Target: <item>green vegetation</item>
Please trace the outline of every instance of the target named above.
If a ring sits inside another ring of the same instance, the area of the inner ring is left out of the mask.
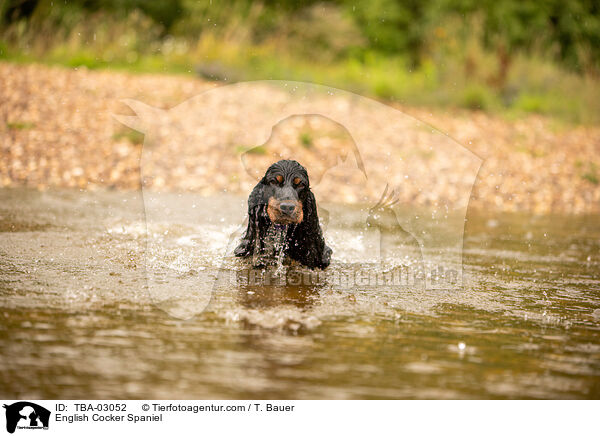
[[[134,145],[140,145],[144,143],[144,134],[131,128],[127,128],[123,127],[112,136],[113,140],[118,141],[123,139],[129,142]]]
[[[31,122],[22,122],[18,121],[20,122],[8,122],[6,123],[6,127],[11,130],[27,130],[32,128],[36,125],[35,124]]]
[[[35,0],[0,0],[0,58],[23,62],[38,61],[76,67],[125,69],[138,72],[160,72],[197,74],[212,80],[286,79],[316,82],[406,104],[452,107],[499,112],[511,116],[533,113],[550,115],[564,121],[580,123],[597,123],[600,119],[600,5],[590,0],[549,0],[543,3],[532,0],[433,0],[429,2],[414,0],[374,0],[367,2],[340,0],[294,2],[290,0],[236,1],[159,0],[148,2],[141,0],[71,0],[67,1]]]
[[[599,182],[598,176],[594,173],[585,173],[582,177],[583,179],[588,181],[594,184],[595,185],[597,185]]]
[[[312,147],[314,144],[313,138],[310,132],[306,131],[300,133],[299,138],[300,143],[303,147],[308,149]]]
[[[597,172],[597,166],[594,162],[590,163],[589,162],[588,169],[586,172],[581,175],[582,179],[586,180],[592,183],[592,184],[597,185],[600,183],[599,178]]]
[[[266,147],[262,145],[253,147],[241,146],[241,145],[236,147],[236,152],[242,154],[242,153],[246,153],[260,155],[264,155],[268,152],[267,151]]]

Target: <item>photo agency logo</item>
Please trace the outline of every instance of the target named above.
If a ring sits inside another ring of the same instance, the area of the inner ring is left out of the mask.
[[[189,318],[207,309],[213,296],[231,288],[253,293],[265,287],[294,287],[316,289],[385,289],[460,290],[463,282],[462,253],[466,211],[481,159],[447,135],[391,106],[345,91],[307,83],[279,81],[256,81],[214,87],[166,111],[134,100],[123,100],[135,112],[135,116],[115,115],[116,120],[144,134],[141,164],[142,190],[146,215],[146,271],[149,291],[154,303],[175,317]]]
[[[6,429],[8,433],[14,433],[16,429],[23,430],[33,430],[42,429],[47,430],[49,427],[49,423],[51,412],[45,408],[35,403],[25,401],[21,401],[8,405],[2,405],[5,409],[6,423]]]

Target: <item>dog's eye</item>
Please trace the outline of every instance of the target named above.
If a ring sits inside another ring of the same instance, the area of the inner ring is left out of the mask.
[[[283,183],[283,177],[282,175],[278,175],[273,179],[271,180],[271,184],[279,184]]]
[[[294,178],[293,183],[295,187],[301,187],[305,185],[299,177],[295,177],[297,178]]]

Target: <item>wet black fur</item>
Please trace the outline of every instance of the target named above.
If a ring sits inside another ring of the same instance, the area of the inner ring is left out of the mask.
[[[308,175],[306,169],[296,161],[290,160],[281,160],[271,166],[249,196],[248,205],[248,224],[246,232],[234,253],[237,257],[247,257],[253,255],[260,255],[261,250],[266,250],[264,241],[270,227],[274,226],[267,213],[267,207],[270,197],[274,197],[279,200],[301,200],[304,218],[300,224],[287,224],[286,245],[285,254],[291,258],[310,268],[326,268],[330,263],[332,251],[325,243],[318,218],[315,198],[310,189]],[[299,186],[294,186],[293,181],[298,176],[302,182]],[[283,182],[279,184],[275,178],[279,175],[283,176]]]

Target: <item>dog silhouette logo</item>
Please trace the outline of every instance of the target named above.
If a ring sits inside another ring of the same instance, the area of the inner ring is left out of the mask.
[[[43,407],[31,402],[21,401],[8,405],[2,405],[6,410],[6,428],[9,433],[14,433],[16,429],[48,429],[51,412]]]

